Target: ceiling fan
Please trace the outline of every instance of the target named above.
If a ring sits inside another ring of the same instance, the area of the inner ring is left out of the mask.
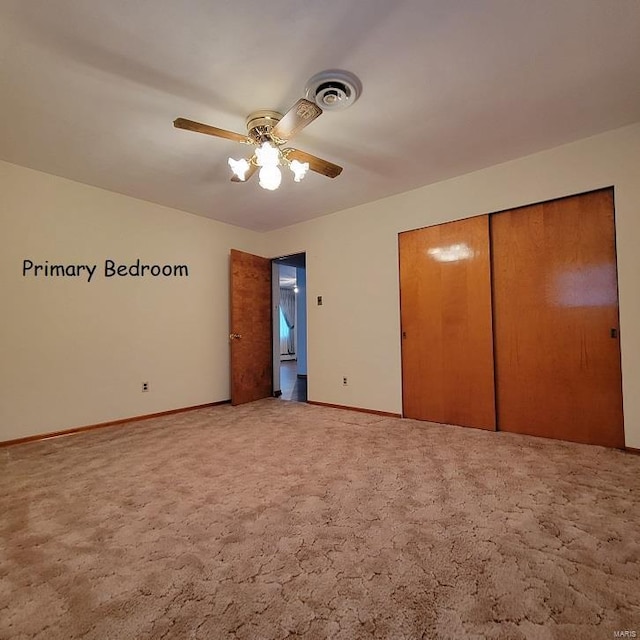
[[[309,170],[334,179],[343,171],[342,167],[300,150],[284,145],[324,112],[319,103],[326,109],[337,109],[344,108],[356,100],[360,93],[361,87],[358,79],[348,72],[332,70],[317,74],[307,83],[306,92],[307,98],[301,98],[283,115],[277,111],[263,110],[252,112],[246,119],[247,134],[241,134],[183,118],[177,118],[174,122],[174,127],[227,139],[254,146],[254,152],[250,157],[237,160],[229,157],[229,164],[233,172],[232,182],[244,182],[259,172],[260,186],[268,190],[278,189],[282,178],[279,166],[288,166],[294,174],[294,181],[299,182]]]

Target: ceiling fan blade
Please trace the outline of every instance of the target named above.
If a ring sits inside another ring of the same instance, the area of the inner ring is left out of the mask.
[[[290,109],[275,126],[270,134],[281,141],[286,141],[290,139],[298,133],[305,127],[322,114],[322,110],[314,103],[301,97]]]
[[[246,182],[257,172],[258,168],[257,164],[251,163],[250,167],[246,173],[244,181],[239,178],[234,174],[231,179],[232,182],[241,183]]]
[[[243,143],[251,143],[250,139],[245,135],[240,134],[201,123],[182,118],[178,118],[173,122],[174,127],[223,138]]]
[[[307,162],[311,170],[331,178],[335,178],[342,172],[343,168],[330,162],[300,150],[299,149],[284,149],[289,160],[297,160],[302,163]]]

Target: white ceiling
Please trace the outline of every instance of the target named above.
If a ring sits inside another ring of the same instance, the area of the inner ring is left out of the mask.
[[[3,160],[255,230],[274,229],[461,174],[640,120],[640,4],[639,0],[269,0],[0,0],[0,156]],[[278,192],[263,191],[255,178],[247,184],[229,183],[228,156],[240,157],[248,148],[238,143],[175,129],[171,121],[180,116],[243,133],[246,114],[257,109],[287,110],[303,93],[306,81],[316,72],[333,67],[357,74],[364,85],[361,99],[346,111],[325,113],[295,139],[295,146],[345,167],[334,181],[314,173],[297,185],[286,175]]]

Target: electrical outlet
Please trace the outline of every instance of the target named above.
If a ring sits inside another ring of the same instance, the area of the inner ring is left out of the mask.
[[[142,382],[142,392],[148,392],[149,390],[149,383],[147,382]]]
[[[343,377],[343,385],[346,386],[348,385],[348,379],[345,375],[345,377]]]

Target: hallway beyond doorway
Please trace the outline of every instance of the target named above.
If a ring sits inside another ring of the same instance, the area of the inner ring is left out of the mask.
[[[307,381],[306,377],[297,377],[297,363],[294,359],[289,361],[282,361],[280,364],[280,383],[282,394],[281,399],[290,401],[307,402]]]

